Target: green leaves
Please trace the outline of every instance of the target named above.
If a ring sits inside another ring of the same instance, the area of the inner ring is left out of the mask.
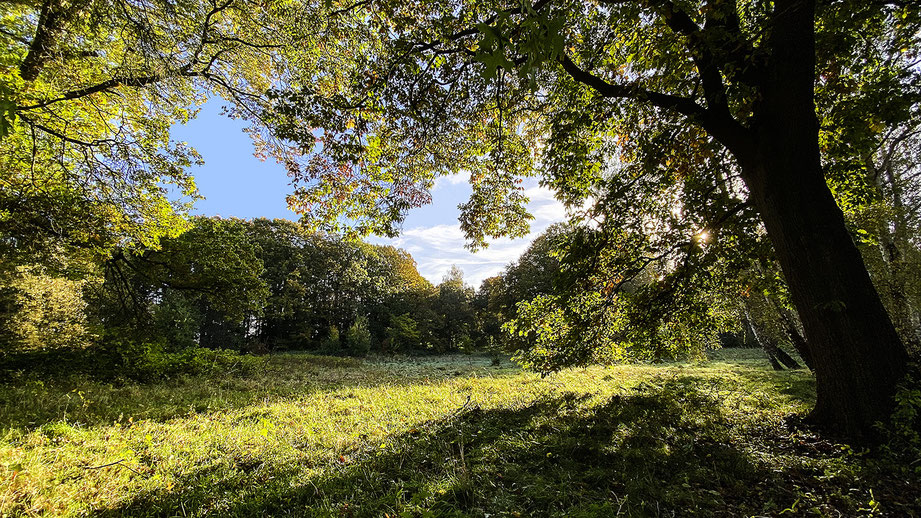
[[[0,189],[0,214],[16,212],[18,221],[0,219],[0,232],[14,236],[18,244],[50,240],[105,252],[130,243],[140,248],[156,247],[159,238],[174,237],[187,227],[183,222],[192,203],[200,197],[188,169],[202,161],[194,149],[169,137],[172,125],[188,121],[207,97],[224,97],[231,115],[255,121],[253,136],[262,135],[263,114],[269,101],[263,93],[283,75],[292,84],[310,77],[313,64],[327,58],[314,43],[339,39],[326,36],[338,28],[324,16],[344,2],[224,2],[151,0],[143,3],[68,2],[4,4],[0,18],[0,167],[8,181]],[[317,20],[326,20],[317,31]],[[40,11],[44,5],[53,15]],[[50,217],[55,223],[40,223]]]
[[[506,56],[506,43],[503,39],[498,29],[486,23],[475,24],[482,37],[479,42],[475,59],[485,66],[481,71],[481,76],[485,79],[491,79],[495,77],[499,69],[511,70],[515,64]]]
[[[532,91],[537,89],[537,75],[544,64],[555,62],[562,54],[565,43],[565,19],[561,16],[552,16],[547,9],[536,12],[529,7],[524,15],[514,16],[505,10],[496,11],[493,24],[483,22],[475,25],[480,37],[474,58],[485,67],[479,72],[484,79],[493,79],[500,69],[526,79]]]
[[[17,106],[14,88],[10,87],[7,83],[17,81],[18,77],[14,76],[7,78],[0,75],[0,142],[15,130],[17,115]]]
[[[3,97],[3,93],[0,91],[0,139],[2,139],[14,131],[17,113],[16,112],[16,105],[14,101]]]

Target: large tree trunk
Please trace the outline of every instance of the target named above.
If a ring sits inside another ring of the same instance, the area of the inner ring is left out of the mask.
[[[803,0],[777,0],[770,38],[771,58],[753,128],[755,148],[749,156],[738,156],[752,200],[760,213],[789,286],[791,298],[801,318],[814,363],[817,386],[817,403],[812,415],[815,421],[856,439],[872,435],[874,422],[887,419],[892,408],[895,384],[908,372],[908,355],[870,279],[860,255],[845,226],[844,218],[827,186],[820,161],[818,129],[813,96],[815,71],[814,4]]]

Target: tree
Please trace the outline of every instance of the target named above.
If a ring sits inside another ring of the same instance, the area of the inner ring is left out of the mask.
[[[284,220],[255,219],[249,225],[249,232],[254,243],[258,248],[258,254],[265,267],[262,277],[267,285],[268,293],[262,317],[257,321],[255,341],[269,350],[305,349],[310,347],[321,339],[321,330],[325,332],[329,325],[317,306],[323,298],[318,292],[326,262],[323,258],[322,237],[306,232],[296,223]]]
[[[921,167],[921,137],[921,126],[899,128],[889,134],[874,157],[869,160],[867,168],[870,177],[879,194],[873,203],[859,209],[852,219],[859,224],[862,231],[860,243],[865,258],[902,338],[917,358],[921,356],[921,278],[918,274],[921,263],[921,250],[918,245],[921,232],[918,209],[921,204],[921,184],[918,172]]]
[[[330,328],[335,328],[348,345],[349,330],[368,331],[372,337],[369,345],[383,345],[391,327],[399,327],[393,321],[401,315],[412,314],[418,316],[420,307],[428,296],[432,286],[417,272],[415,262],[407,252],[393,247],[346,241],[334,236],[311,232],[293,221],[257,219],[246,224],[257,253],[265,268],[262,278],[267,286],[269,294],[261,316],[255,321],[255,340],[268,349],[309,349],[317,347],[325,341],[339,345],[340,340],[327,340]],[[397,340],[403,347],[418,347],[417,340]],[[364,338],[358,341],[365,346]]]
[[[562,240],[566,238],[567,229],[565,225],[557,224],[550,227],[535,239],[517,261],[509,265],[503,274],[505,287],[506,306],[513,311],[516,303],[522,301],[530,300],[540,295],[555,293],[559,287],[561,274],[561,265],[555,253],[559,248]]]
[[[369,318],[369,327],[374,342],[383,350],[405,350],[422,348],[423,321],[434,287],[420,275],[416,267],[416,262],[408,252],[389,246],[374,246],[370,247],[369,271],[372,282],[370,287],[371,292],[366,295],[366,305],[365,310]]]
[[[471,303],[476,316],[477,344],[480,348],[496,354],[507,349],[506,345],[508,341],[502,328],[507,310],[505,303],[505,286],[503,276],[497,275],[483,280],[477,290]]]
[[[466,285],[463,278],[463,271],[453,264],[437,288],[438,293],[432,304],[437,317],[435,334],[438,339],[435,346],[440,352],[453,351],[469,348],[472,344],[472,334],[475,324],[473,311],[471,304],[474,294],[473,289]]]
[[[378,35],[364,46],[366,56],[332,73],[341,86],[333,92],[310,88],[278,93],[277,136],[294,141],[290,169],[300,183],[292,204],[316,220],[341,224],[341,215],[358,216],[357,231],[393,232],[408,208],[425,202],[434,177],[469,170],[474,194],[462,208],[462,226],[477,247],[489,236],[521,233],[526,226],[519,177],[537,174],[566,202],[576,206],[591,195],[613,200],[624,193],[598,187],[646,185],[646,210],[675,223],[644,234],[643,241],[670,253],[640,255],[637,262],[669,264],[663,282],[673,294],[679,274],[695,268],[702,242],[728,239],[754,217],[767,233],[803,326],[815,367],[818,397],[812,418],[853,437],[870,434],[874,423],[889,416],[895,384],[908,372],[908,355],[873,285],[826,180],[838,156],[821,140],[817,101],[838,94],[822,89],[834,72],[882,51],[891,58],[884,65],[897,84],[911,91],[918,73],[904,49],[917,49],[921,9],[909,2],[816,2],[807,0],[674,2],[669,0],[548,1],[529,4],[446,2],[407,6],[380,1],[366,23],[379,24]],[[591,214],[601,221],[611,215],[601,202]],[[875,43],[858,47],[854,39],[858,33]],[[691,196],[698,200],[697,207],[675,205]],[[298,164],[295,150],[314,152]],[[615,159],[638,167],[617,170]],[[305,136],[304,126],[324,129]]]
[[[132,333],[148,339],[151,332],[159,337],[175,339],[171,346],[191,345],[191,334],[199,346],[229,348],[242,345],[249,333],[248,322],[262,313],[268,291],[262,278],[264,266],[248,230],[249,223],[238,219],[194,218],[190,230],[175,238],[164,239],[159,249],[131,250],[118,250],[106,264],[106,290],[95,300],[97,319],[111,327],[120,326]]]
[[[0,294],[2,304],[0,314],[0,329],[3,335],[2,350],[37,350],[57,348],[83,348],[93,340],[93,329],[87,320],[85,312],[86,302],[82,293],[88,280],[75,280],[53,274],[38,266],[27,267],[21,266],[14,272],[4,273],[14,278],[3,282],[6,288]]]
[[[561,223],[550,227],[534,240],[517,260],[509,264],[501,275],[483,280],[474,300],[482,332],[507,350],[514,352],[528,348],[528,341],[523,335],[530,335],[532,330],[515,333],[509,333],[503,330],[503,326],[515,319],[519,303],[528,303],[542,296],[557,294],[560,289],[561,265],[555,254],[566,235],[567,227]]]
[[[420,340],[421,336],[419,329],[418,322],[408,313],[404,313],[399,315],[395,315],[390,318],[390,322],[385,331],[387,348],[396,351],[402,351],[420,348],[421,344]]]
[[[197,106],[210,96],[220,96],[229,102],[228,115],[252,121],[253,136],[259,136],[261,116],[268,99],[264,94],[270,85],[286,84],[297,70],[305,76],[313,61],[331,56],[318,50],[336,25],[333,2],[259,2],[248,0],[139,0],[25,0],[0,3],[0,164],[5,176],[0,188],[0,232],[16,241],[19,248],[47,239],[70,242],[78,247],[108,249],[133,243],[142,248],[155,246],[159,237],[174,237],[187,228],[183,215],[199,196],[188,168],[201,159],[186,143],[170,140],[170,127],[195,117]]]
[[[764,351],[775,370],[781,370],[785,367],[792,369],[802,368],[797,361],[779,347],[777,338],[778,334],[769,324],[778,321],[774,319],[765,319],[763,315],[755,313],[757,306],[749,296],[743,303],[745,319],[744,318],[745,334],[751,333],[754,340]]]

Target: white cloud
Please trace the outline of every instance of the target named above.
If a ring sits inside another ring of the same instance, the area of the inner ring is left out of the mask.
[[[436,191],[441,189],[459,185],[465,185],[469,183],[470,174],[465,171],[455,175],[445,176],[438,177],[435,181],[432,191]]]
[[[527,248],[532,240],[552,224],[566,219],[566,211],[563,205],[554,198],[552,192],[539,186],[535,185],[526,188],[525,193],[530,199],[528,209],[535,218],[531,223],[531,234],[517,240],[504,238],[492,241],[486,249],[473,253],[464,247],[466,240],[458,224],[412,225],[405,227],[400,237],[389,240],[380,239],[375,241],[396,246],[407,250],[416,261],[420,274],[435,284],[439,283],[453,264],[464,270],[466,282],[477,288],[485,278],[501,273],[507,264],[518,259]],[[461,185],[460,181],[454,182],[455,176],[438,179],[434,190],[452,185]],[[439,193],[433,192],[437,204]]]

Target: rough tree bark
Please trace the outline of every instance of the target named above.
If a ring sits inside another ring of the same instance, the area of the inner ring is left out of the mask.
[[[872,436],[874,423],[890,416],[896,383],[908,372],[908,355],[872,283],[862,259],[845,226],[844,217],[827,186],[821,165],[814,97],[815,58],[814,2],[799,0],[777,0],[769,42],[773,55],[767,69],[753,127],[754,145],[749,153],[737,155],[753,202],[760,213],[790,289],[791,298],[801,318],[814,363],[817,386],[817,402],[811,418],[846,435],[857,438]]]

